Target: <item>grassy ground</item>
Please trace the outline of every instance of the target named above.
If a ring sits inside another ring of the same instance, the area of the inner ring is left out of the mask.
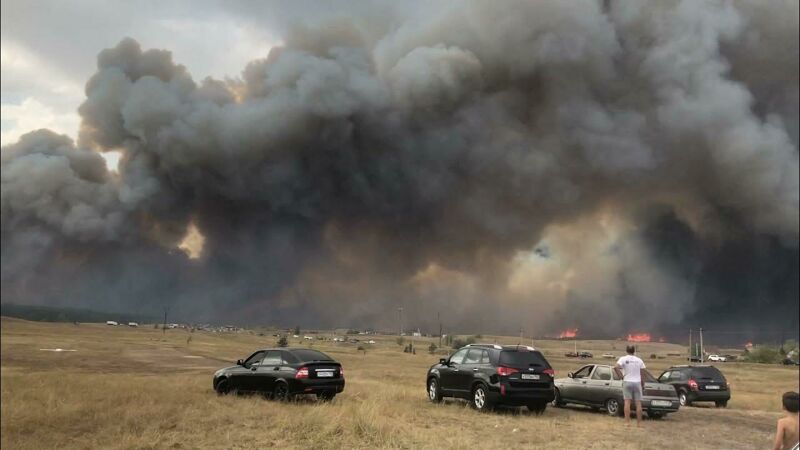
[[[688,407],[660,421],[646,421],[640,429],[625,427],[623,420],[581,408],[552,409],[539,416],[516,410],[481,414],[472,411],[462,401],[449,401],[437,406],[426,401],[424,373],[440,356],[427,354],[428,340],[416,338],[417,355],[405,354],[392,337],[377,337],[364,356],[353,344],[313,341],[314,348],[327,352],[345,365],[347,389],[330,404],[318,404],[314,399],[281,405],[255,396],[216,396],[211,389],[212,371],[250,354],[255,348],[273,346],[276,338],[246,333],[211,333],[119,327],[91,324],[46,324],[3,318],[1,324],[2,416],[0,424],[2,448],[458,448],[749,448],[769,448],[782,392],[799,388],[798,368],[727,363],[721,366],[733,387],[733,398],[727,409]],[[574,344],[557,341],[537,342],[561,378],[583,363],[562,357]],[[609,341],[580,341],[578,350],[621,353],[625,343]],[[677,345],[643,344],[642,355],[682,351]],[[678,359],[644,359],[655,375]],[[486,337],[481,341],[517,343],[514,338]],[[75,349],[75,353],[43,351],[48,348]],[[295,338],[290,345],[306,345]]]

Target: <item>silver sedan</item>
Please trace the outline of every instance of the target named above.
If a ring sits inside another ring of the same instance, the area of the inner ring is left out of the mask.
[[[616,416],[623,414],[623,406],[622,377],[620,372],[611,365],[592,365],[584,366],[574,373],[570,372],[567,378],[560,378],[555,380],[555,398],[552,402],[553,406],[563,406],[567,404],[575,404],[604,409],[608,414]],[[659,383],[649,372],[644,371],[645,384],[643,393],[642,404],[643,409],[651,418],[659,419],[669,413],[678,411],[680,406],[675,388],[668,384]]]

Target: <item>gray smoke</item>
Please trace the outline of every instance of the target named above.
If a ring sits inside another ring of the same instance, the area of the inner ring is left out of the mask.
[[[768,323],[797,331],[798,300],[798,2],[580,2],[540,1],[497,5],[479,1],[380,15],[374,12],[302,22],[284,32],[284,45],[246,66],[238,79],[197,81],[164,50],[144,50],[130,37],[98,54],[98,70],[87,84],[78,143],[41,129],[2,149],[2,298],[25,303],[52,303],[147,311],[168,303],[190,319],[301,323],[306,326],[395,325],[395,308],[404,307],[407,326],[433,326],[438,311],[452,329],[545,332],[569,325],[599,334],[619,335],[638,330],[668,330],[717,318],[722,327],[746,320],[754,329]],[[201,256],[194,260],[177,248],[192,223],[205,238]],[[122,151],[120,174],[108,173],[97,151]]]

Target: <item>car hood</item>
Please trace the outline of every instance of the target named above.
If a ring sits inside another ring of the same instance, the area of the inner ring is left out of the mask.
[[[230,366],[226,367],[220,369],[215,372],[215,376],[229,371],[233,369],[235,369],[240,366],[235,365],[234,366]]]

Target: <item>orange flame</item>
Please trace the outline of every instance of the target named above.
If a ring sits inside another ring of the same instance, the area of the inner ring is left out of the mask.
[[[627,339],[630,342],[651,342],[651,337],[649,333],[639,333],[637,334],[628,334]]]
[[[571,329],[567,329],[563,331],[559,334],[559,339],[572,338],[576,338],[578,333],[578,328],[573,328]]]

